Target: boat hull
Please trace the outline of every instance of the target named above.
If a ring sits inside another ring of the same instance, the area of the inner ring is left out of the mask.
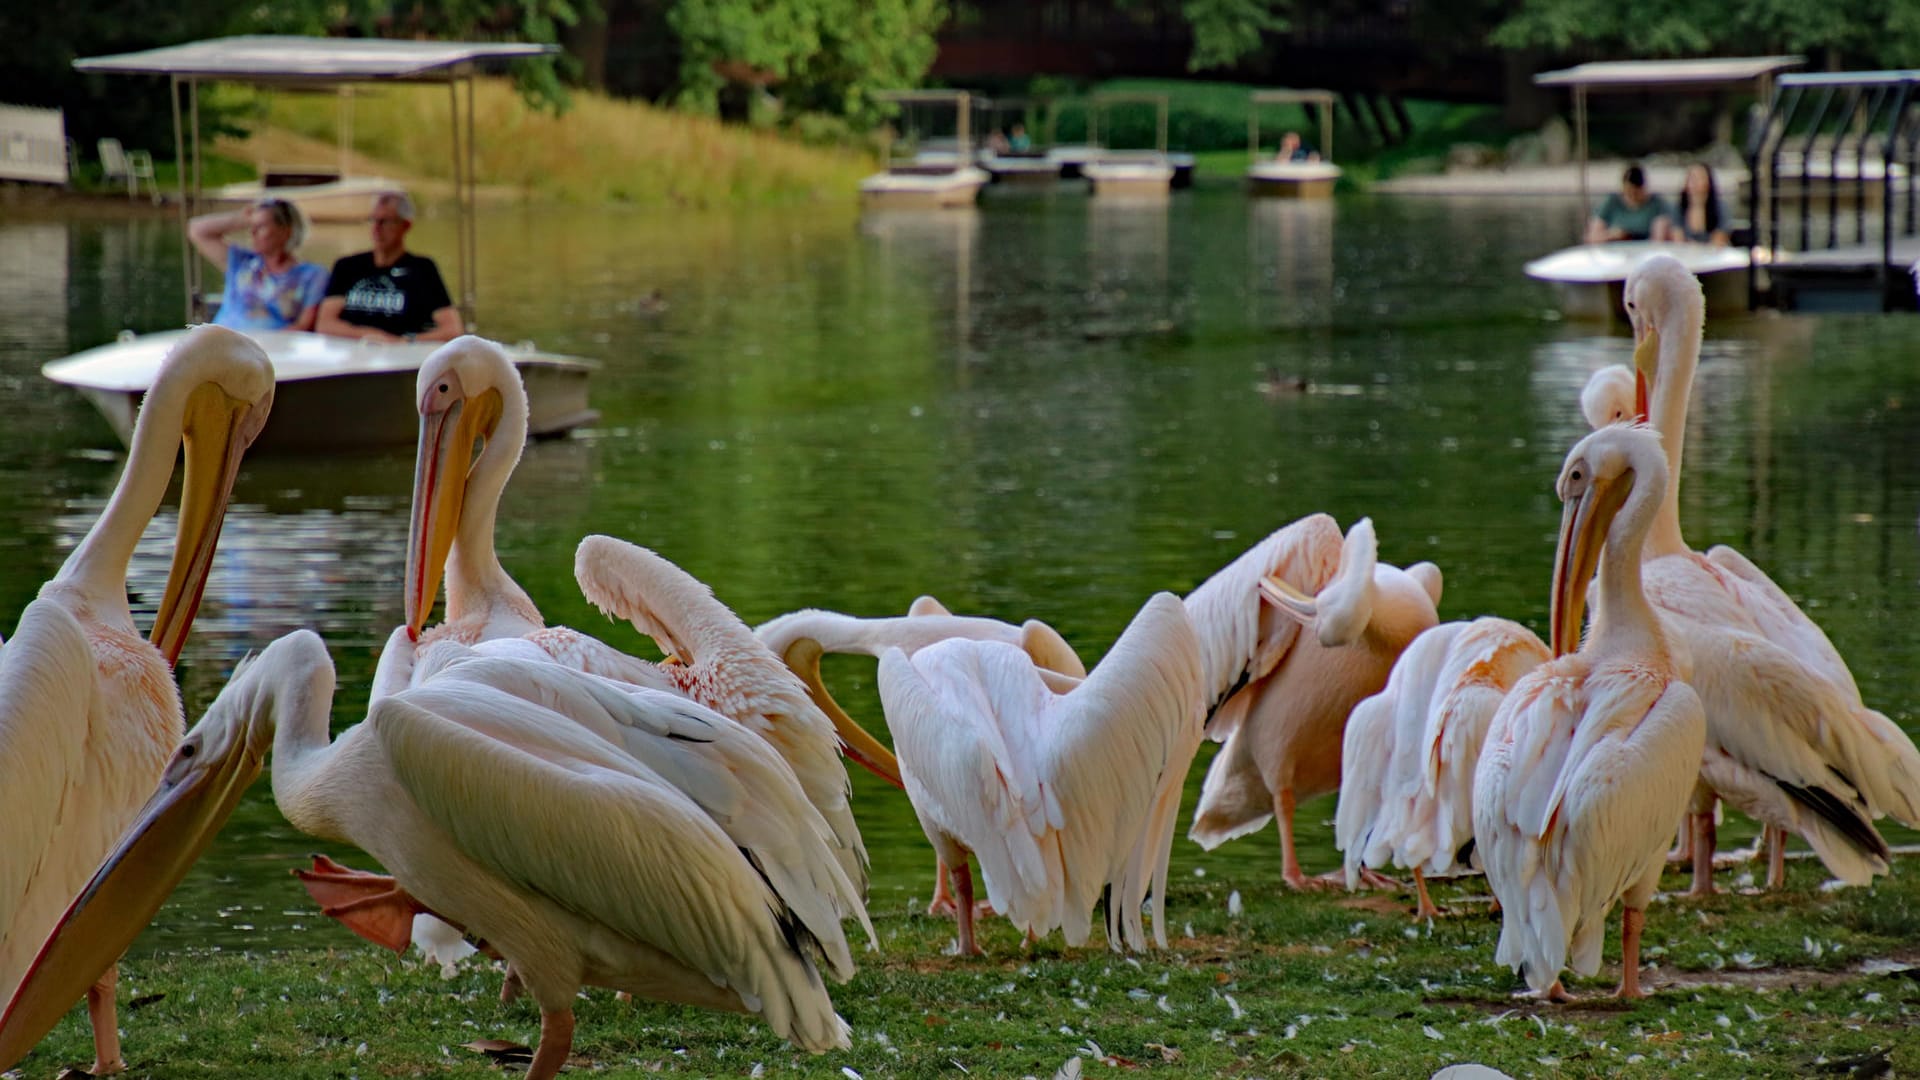
[[[934,209],[973,206],[976,202],[980,191],[990,180],[988,173],[978,168],[933,173],[889,172],[867,178],[861,185],[862,206],[868,209]]]
[[[400,182],[377,177],[354,177],[331,182],[306,185],[267,185],[256,181],[229,185],[210,191],[208,196],[219,205],[238,208],[248,206],[262,198],[281,198],[295,203],[310,221],[325,223],[358,223],[366,221],[374,196],[383,192],[404,190]]]
[[[1294,198],[1326,198],[1332,196],[1341,173],[1338,167],[1324,162],[1259,162],[1249,167],[1247,174],[1249,194],[1259,197]]]
[[[255,335],[276,365],[275,406],[249,452],[301,452],[408,446],[417,440],[419,419],[414,388],[419,367],[437,344],[375,345],[305,333],[277,332]],[[47,378],[75,388],[99,410],[123,445],[129,443],[136,413],[164,355],[186,331],[167,331],[124,340],[48,364],[41,370]],[[589,377],[595,365],[577,358],[508,349],[527,389],[530,436],[551,438],[599,418],[588,398]]]
[[[1740,315],[1748,310],[1748,260],[1743,250],[1699,244],[1666,244],[1647,242],[1623,242],[1609,244],[1579,245],[1527,263],[1525,269],[1528,276],[1554,285],[1562,312],[1573,318],[1626,321],[1623,303],[1624,282],[1633,267],[1646,257],[1659,251],[1677,257],[1702,283],[1708,316]]]
[[[1100,198],[1146,199],[1165,199],[1171,194],[1174,169],[1172,165],[1164,163],[1153,164],[1098,162],[1084,165],[1081,172],[1090,182],[1093,196]]]

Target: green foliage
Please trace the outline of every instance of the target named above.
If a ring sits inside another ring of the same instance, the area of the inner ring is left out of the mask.
[[[1263,33],[1284,31],[1290,25],[1284,13],[1291,4],[1286,0],[1183,0],[1180,11],[1190,25],[1194,42],[1187,66],[1193,71],[1227,66],[1260,48]]]
[[[1761,0],[1734,6],[1706,0],[1624,0],[1597,4],[1580,0],[1525,0],[1490,34],[1490,43],[1504,48],[1544,47],[1560,50],[1595,45],[1638,56],[1796,52],[1821,53],[1847,67],[1908,66],[1920,61],[1920,5],[1910,0]]]
[[[878,91],[918,84],[932,63],[936,50],[933,34],[947,16],[946,0],[680,0],[668,14],[668,24],[681,40],[681,102],[697,111],[718,112],[728,80],[770,80],[786,110],[843,116],[859,127],[883,120],[888,110],[874,97]]]

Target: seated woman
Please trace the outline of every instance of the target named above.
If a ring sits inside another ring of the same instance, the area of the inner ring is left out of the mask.
[[[225,284],[215,324],[243,331],[313,330],[328,278],[326,267],[297,260],[294,255],[308,232],[304,216],[293,203],[279,198],[263,198],[242,211],[213,213],[190,220],[188,237],[202,256],[225,270]],[[243,227],[249,231],[249,246],[229,245],[224,236]]]
[[[1673,216],[1670,207],[1662,197],[1649,191],[1643,169],[1638,163],[1627,166],[1623,173],[1621,191],[1609,195],[1588,221],[1585,233],[1585,243],[1601,243],[1615,241],[1656,239],[1655,230],[1663,227],[1663,220]]]
[[[1709,243],[1718,246],[1726,246],[1730,239],[1723,208],[1718,197],[1714,177],[1709,167],[1703,163],[1695,163],[1688,168],[1678,202],[1678,212],[1674,217],[1662,219],[1656,223],[1653,239],[1669,242]]]

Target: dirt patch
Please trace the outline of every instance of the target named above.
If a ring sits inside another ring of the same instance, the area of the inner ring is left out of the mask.
[[[1711,971],[1682,971],[1669,968],[1642,971],[1642,987],[1651,993],[1712,988],[1796,991],[1811,988],[1826,988],[1898,974],[1908,978],[1920,979],[1920,949],[1900,951],[1889,956],[1869,959],[1840,970],[1785,966]],[[1423,999],[1429,1004],[1467,1006],[1493,1015],[1516,1010],[1526,1015],[1536,1012],[1555,1014],[1605,1014],[1633,1008],[1635,1003],[1622,1002],[1601,992],[1589,992],[1569,1004],[1554,1004],[1523,996],[1497,1000],[1454,995],[1433,995]],[[1866,972],[1861,965],[1888,962],[1913,966],[1913,970],[1901,972]],[[1617,975],[1617,968],[1607,967],[1606,972]]]

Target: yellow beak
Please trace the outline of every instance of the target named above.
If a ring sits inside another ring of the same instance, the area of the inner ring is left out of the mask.
[[[1650,397],[1658,372],[1659,335],[1657,329],[1649,327],[1635,349],[1634,362],[1636,381],[1636,417],[1639,422],[1645,423],[1650,421]]]
[[[172,666],[182,650],[201,601],[226,510],[242,456],[264,424],[272,400],[270,395],[258,405],[232,397],[214,383],[205,383],[189,394],[183,425],[184,473],[178,527],[170,570],[150,638]]]
[[[1558,658],[1579,649],[1587,597],[1609,526],[1632,488],[1632,473],[1612,480],[1595,480],[1587,490],[1565,505],[1555,564],[1550,625],[1552,657]]]
[[[444,574],[446,563],[458,529],[475,443],[491,434],[501,414],[502,400],[498,391],[490,388],[472,400],[457,398],[445,409],[422,415],[417,455],[406,570],[405,617],[412,637],[417,638],[429,618]]]
[[[820,672],[820,661],[824,651],[817,641],[803,638],[790,645],[782,657],[783,662],[803,680],[813,701],[832,720],[846,756],[889,783],[904,790],[897,759],[893,753],[844,712],[825,687]]]
[[[186,763],[177,758],[170,774],[46,939],[0,1020],[0,1071],[8,1070],[29,1053],[91,985],[132,943],[213,839],[263,765],[264,755],[237,738],[234,749],[222,758]]]

